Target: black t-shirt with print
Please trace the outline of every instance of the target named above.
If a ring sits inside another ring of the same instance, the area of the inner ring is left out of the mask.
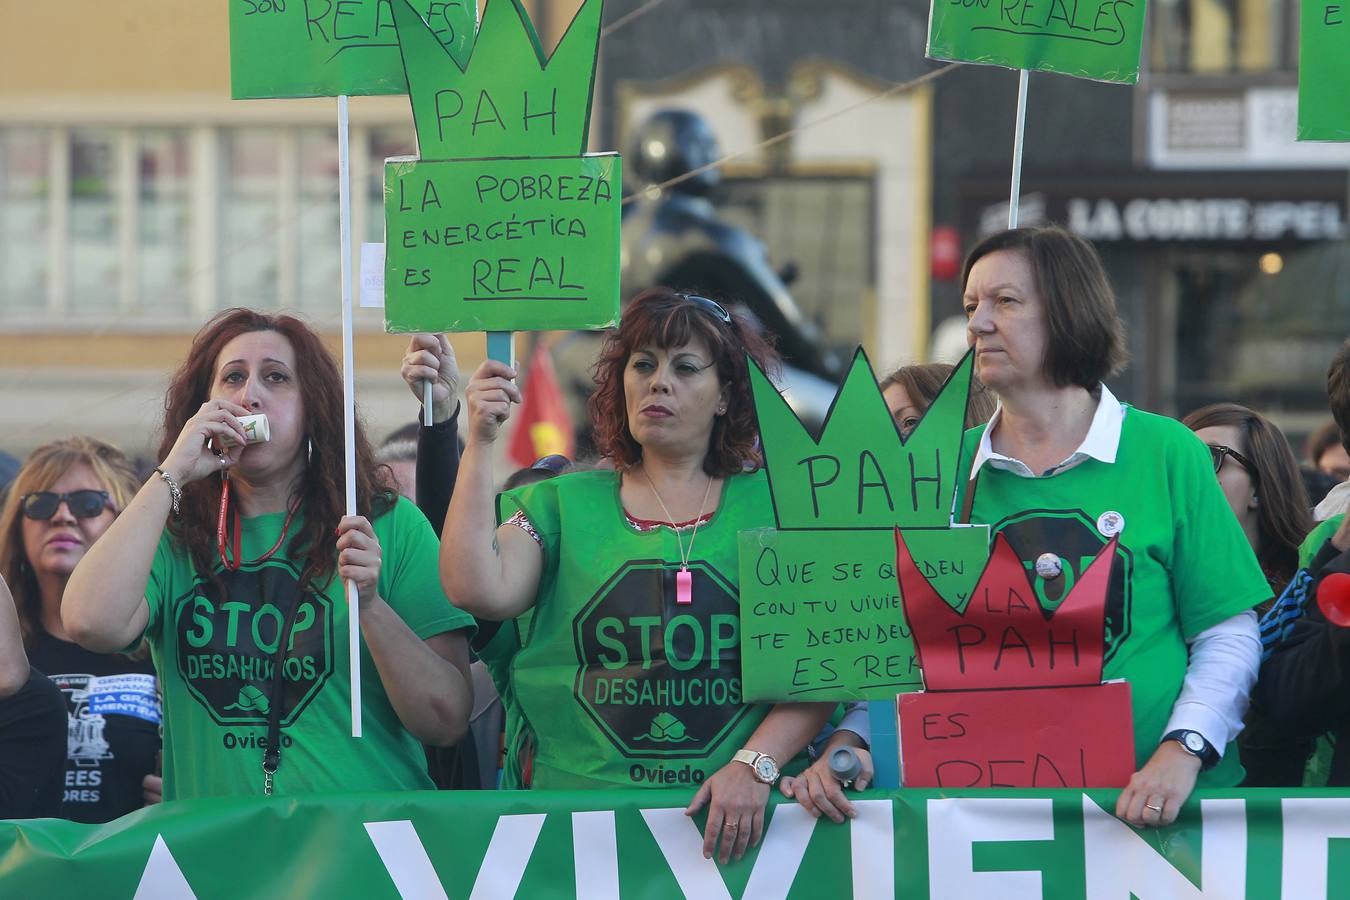
[[[82,823],[104,823],[143,806],[142,782],[145,775],[154,771],[156,754],[160,746],[160,702],[154,668],[149,660],[136,660],[121,654],[95,653],[43,632],[29,654],[33,665],[47,673],[65,697],[68,718],[67,749],[61,817]]]

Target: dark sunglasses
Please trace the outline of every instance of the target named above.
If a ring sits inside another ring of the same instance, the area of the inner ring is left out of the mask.
[[[24,495],[21,500],[23,513],[27,518],[35,520],[47,520],[53,517],[62,502],[66,503],[71,514],[77,518],[90,518],[98,516],[108,506],[109,494],[104,490],[82,489],[66,493],[59,493],[47,491],[34,492]]]
[[[680,292],[679,296],[711,314],[729,326],[732,322],[731,314],[721,304],[700,295]]]
[[[1253,479],[1258,479],[1258,474],[1255,466],[1247,457],[1230,447],[1217,444],[1208,444],[1208,448],[1212,458],[1215,474],[1219,472],[1223,464],[1225,456],[1230,456],[1244,468]]]

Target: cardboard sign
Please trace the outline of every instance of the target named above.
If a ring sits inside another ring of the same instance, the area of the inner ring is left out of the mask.
[[[406,0],[391,0],[402,48],[421,158],[430,160],[579,155],[585,153],[599,39],[603,0],[584,0],[552,56],[546,56],[531,21],[518,0],[492,0],[487,5],[472,53],[466,59],[448,50]]]
[[[499,337],[517,330],[605,329],[618,322],[621,166],[618,154],[578,155],[584,152],[598,45],[602,0],[585,0],[551,58],[546,56],[520,0],[493,0],[487,6],[472,54],[465,60],[446,50],[407,0],[390,0],[407,76],[420,158],[387,160],[385,173],[386,277],[386,331],[486,331]]]
[[[912,624],[928,690],[946,690],[1096,684],[1102,679],[1105,607],[1117,543],[1115,537],[1107,543],[1054,609],[1043,608],[1022,561],[1002,533],[995,539],[993,549],[965,605],[955,609],[925,574],[925,560],[908,547],[910,537],[896,528],[896,571],[906,617]]]
[[[233,99],[276,98],[351,95],[403,94],[408,91],[391,0],[229,0],[231,85]],[[440,46],[457,59],[467,60],[473,45],[477,15],[475,0],[415,0],[414,7]]]
[[[763,372],[751,361],[750,374],[777,526],[784,529],[861,528],[939,528],[949,526],[958,480],[966,475],[958,470],[973,357],[967,352],[907,440],[900,437],[865,354],[860,348],[828,413],[819,437],[811,436]]]
[[[1132,715],[1129,685],[1123,681],[1096,685],[1053,688],[911,693],[898,697],[902,783],[904,787],[979,788],[995,787],[1036,788],[1124,787],[1135,770]]]
[[[1145,16],[1145,0],[931,0],[927,56],[931,58],[1046,71],[1094,80],[1134,84],[1137,80]]]
[[[391,160],[385,166],[386,203],[385,326],[389,332],[446,331],[494,331],[607,328],[619,319],[620,159],[616,154],[596,154],[583,157],[455,161]]]
[[[1301,8],[1297,139],[1311,141],[1350,141],[1350,5],[1338,0],[1304,0]]]
[[[892,699],[896,693],[923,687],[910,629],[905,619],[894,571],[894,539],[892,530],[788,531],[765,529],[740,533],[740,597],[743,693],[749,701]],[[904,532],[920,568],[929,577],[932,588],[954,606],[966,605],[988,549],[988,529],[984,526]]]

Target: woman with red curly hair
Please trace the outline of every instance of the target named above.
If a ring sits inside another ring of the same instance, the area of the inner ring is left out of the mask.
[[[316,334],[294,317],[234,308],[219,315],[201,330],[167,391],[159,467],[70,575],[60,614],[67,634],[90,650],[109,652],[148,640],[164,688],[164,799],[243,793],[292,794],[335,791],[431,788],[420,743],[451,744],[464,733],[471,704],[464,633],[470,619],[446,601],[436,574],[436,536],[417,508],[382,484],[358,420],[355,441],[357,516],[342,516],[344,488],[342,381],[335,362]],[[343,582],[355,582],[359,597],[364,741],[349,740],[348,615]],[[251,445],[239,417],[265,415],[271,438]]]
[[[737,533],[773,524],[772,507],[760,458],[746,356],[763,367],[776,363],[776,355],[748,323],[707,298],[654,287],[632,300],[594,367],[597,389],[589,406],[598,444],[613,468],[567,474],[493,498],[492,448],[520,395],[511,368],[489,359],[467,384],[468,437],[441,544],[442,582],[454,602],[483,620],[528,616],[526,639],[512,666],[515,699],[525,724],[510,750],[535,788],[688,786],[696,790],[688,815],[708,806],[704,854],[738,858],[761,837],[766,803],[779,766],[798,756],[828,716],[834,704],[749,704],[741,697]]]

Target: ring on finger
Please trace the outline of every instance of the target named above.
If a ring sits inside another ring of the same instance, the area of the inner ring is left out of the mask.
[[[1145,809],[1150,810],[1156,813],[1161,814],[1162,809],[1162,805],[1146,804],[1144,806]]]
[[[725,822],[724,826],[727,830],[735,832],[739,829],[739,822]]]

